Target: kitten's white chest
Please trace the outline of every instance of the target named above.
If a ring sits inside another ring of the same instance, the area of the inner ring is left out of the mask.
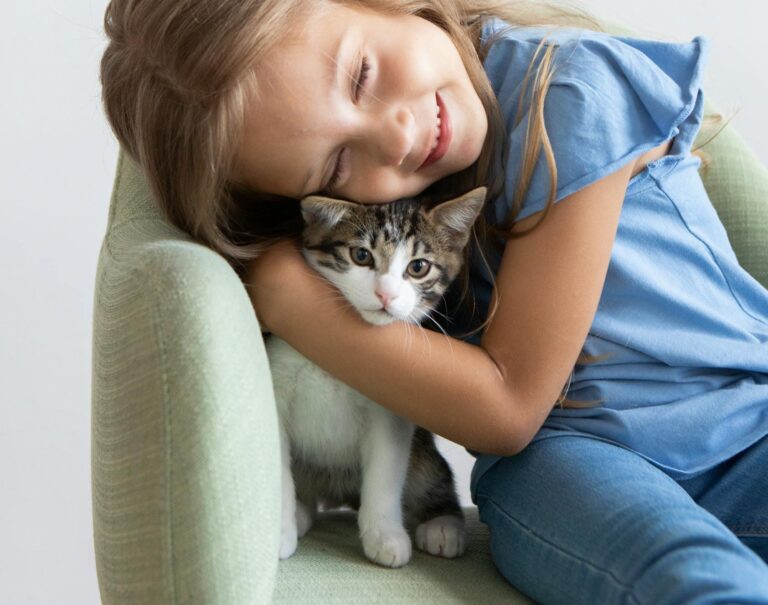
[[[340,468],[357,464],[359,460],[361,440],[368,426],[369,407],[374,404],[305,358],[283,340],[273,336],[267,342],[267,347],[278,411],[291,443],[293,455],[324,466]]]

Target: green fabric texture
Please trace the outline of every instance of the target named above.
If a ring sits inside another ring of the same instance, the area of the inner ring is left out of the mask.
[[[268,603],[273,593],[279,537],[279,451],[276,410],[267,359],[254,311],[240,281],[225,260],[160,219],[144,180],[133,162],[120,154],[108,227],[99,259],[94,303],[92,398],[92,500],[97,573],[103,603],[169,604],[194,603],[218,604]]]
[[[326,513],[299,543],[296,554],[279,564],[277,588],[273,602],[279,605],[350,605],[355,604],[376,605],[421,604],[490,604],[521,605],[533,602],[512,587],[496,570],[490,556],[488,530],[478,519],[477,508],[464,509],[467,520],[467,541],[465,555],[456,559],[443,559],[414,550],[413,558],[407,566],[396,570],[379,567],[365,560],[359,538],[354,515],[341,512]]]
[[[376,603],[528,603],[495,571],[489,557],[487,531],[470,509],[468,554],[450,562],[418,553],[403,570],[384,570],[364,560],[352,515],[329,514],[321,517],[292,558],[278,565],[280,502],[277,421],[269,367],[255,315],[240,280],[224,260],[163,220],[155,207],[145,179],[135,164],[120,152],[107,230],[99,258],[94,303],[92,377],[92,501],[97,572],[102,601],[106,604],[259,604],[272,602],[297,604]],[[730,126],[704,148],[713,160],[702,176],[742,265],[768,287],[768,173]]]
[[[764,286],[768,288],[768,170],[747,146],[741,136],[732,127],[728,126],[700,149],[712,160],[700,172],[710,198],[728,234],[730,242],[741,265]],[[697,139],[696,144],[704,143],[714,133],[702,132]],[[713,104],[705,104],[706,110],[715,111]]]

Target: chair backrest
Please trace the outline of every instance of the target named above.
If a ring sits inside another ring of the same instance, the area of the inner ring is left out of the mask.
[[[122,238],[116,242],[110,242],[126,226],[132,223],[141,223],[151,231],[164,239],[175,239],[187,241],[192,241],[189,235],[167,222],[162,215],[154,200],[148,183],[140,167],[121,149],[119,152],[116,173],[110,205],[105,243],[114,243],[113,248],[129,247],[144,240],[134,241]]]
[[[768,171],[731,126],[727,127],[700,149],[712,159],[700,172],[710,198],[728,233],[731,244],[741,265],[768,289]],[[694,145],[700,145],[712,136],[712,132],[702,131]]]

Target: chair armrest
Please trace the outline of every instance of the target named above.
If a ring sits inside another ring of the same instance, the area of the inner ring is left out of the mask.
[[[276,411],[268,362],[255,314],[240,279],[223,259],[205,247],[184,239],[159,219],[139,216],[111,225],[99,258],[94,305],[92,379],[92,502],[97,571],[103,603],[217,603],[226,604],[270,602],[277,570],[280,517],[279,448]],[[123,165],[122,157],[114,196],[120,199]]]

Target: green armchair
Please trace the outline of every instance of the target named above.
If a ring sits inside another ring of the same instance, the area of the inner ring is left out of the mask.
[[[490,558],[487,532],[473,509],[467,509],[469,539],[466,555],[456,560],[439,559],[417,552],[409,565],[396,571],[377,567],[363,557],[352,515],[339,513],[322,515],[291,559],[278,563],[280,472],[276,414],[268,363],[256,317],[242,284],[225,260],[164,221],[153,204],[146,182],[135,164],[121,152],[97,274],[94,307],[92,377],[92,496],[96,560],[101,599],[106,604],[238,604],[429,603],[530,603],[497,573]],[[714,160],[702,175],[742,265],[768,287],[768,172],[729,127],[705,148]]]

